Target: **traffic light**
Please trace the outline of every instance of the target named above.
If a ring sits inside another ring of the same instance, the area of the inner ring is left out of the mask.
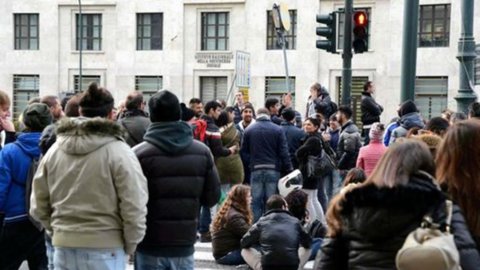
[[[336,21],[337,13],[333,12],[327,15],[317,15],[316,18],[317,23],[324,24],[327,26],[317,27],[316,30],[316,34],[321,37],[325,37],[327,40],[316,40],[316,48],[328,51],[326,52],[336,53]]]
[[[353,21],[354,23],[353,36],[354,34],[353,47],[355,53],[362,53],[366,51],[368,51],[368,18],[366,13],[362,11],[358,11],[354,13]]]

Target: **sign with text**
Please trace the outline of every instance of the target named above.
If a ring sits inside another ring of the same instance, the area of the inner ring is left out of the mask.
[[[237,51],[236,54],[236,70],[235,68],[236,76],[236,86],[239,88],[250,88],[251,84],[250,63],[250,53],[242,51]]]
[[[201,52],[199,52],[195,54],[195,58],[198,64],[206,64],[207,67],[212,68],[220,68],[222,64],[230,64],[232,61],[233,57],[233,53],[230,52],[224,53]]]

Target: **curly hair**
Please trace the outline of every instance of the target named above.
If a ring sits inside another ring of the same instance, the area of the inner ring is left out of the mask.
[[[227,198],[215,216],[210,228],[211,232],[217,232],[227,223],[228,213],[232,207],[239,212],[244,216],[248,224],[251,225],[253,220],[253,214],[249,204],[248,203],[248,197],[250,193],[250,187],[246,185],[240,184],[232,187],[228,194]]]
[[[304,191],[300,190],[295,190],[291,192],[284,198],[287,202],[290,213],[295,217],[301,221],[302,221],[306,218],[307,212],[306,205],[308,201],[308,196]]]

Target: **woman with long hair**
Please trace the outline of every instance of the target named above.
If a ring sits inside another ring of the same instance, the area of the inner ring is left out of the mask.
[[[365,183],[357,185],[349,185],[346,190],[333,199],[327,212],[328,233],[319,255],[319,262],[317,269],[327,270],[332,269],[338,270],[349,269],[353,266],[357,269],[396,269],[395,262],[396,254],[403,245],[408,234],[420,227],[425,215],[430,215],[434,223],[438,224],[444,229],[446,221],[446,210],[445,197],[436,184],[432,176],[435,171],[434,161],[426,144],[418,140],[410,139],[400,139],[389,148]],[[463,270],[470,269],[477,269],[480,264],[480,256],[475,248],[475,244],[467,228],[459,208],[454,206],[451,227],[460,256],[460,263]]]
[[[324,180],[322,175],[309,175],[308,169],[309,156],[320,156],[323,150],[327,151],[329,147],[325,142],[319,132],[321,122],[316,118],[307,118],[304,123],[304,130],[307,135],[303,143],[296,152],[296,156],[298,160],[300,169],[303,175],[304,180],[303,185],[303,189],[308,195],[309,199],[307,207],[312,221],[317,219],[325,224],[324,209],[326,209],[327,201],[324,184]]]
[[[237,265],[245,263],[241,255],[241,251],[240,240],[252,225],[253,217],[250,204],[251,204],[251,196],[250,187],[245,185],[235,185],[230,190],[227,197],[219,211],[217,213],[211,225],[213,255],[217,263],[227,265]]]
[[[222,191],[225,195],[233,185],[242,183],[244,179],[244,173],[243,164],[239,152],[233,154],[226,157],[218,157],[215,161],[221,183]],[[239,150],[241,138],[240,134],[236,128],[234,122],[234,111],[233,107],[227,107],[219,116],[215,122],[220,129],[222,142],[223,146],[229,148],[235,145]]]
[[[446,189],[452,200],[461,208],[466,220],[469,229],[477,245],[478,250],[480,247],[480,214],[479,210],[480,202],[480,176],[479,172],[480,164],[480,148],[478,144],[480,141],[480,120],[469,120],[460,122],[450,127],[438,149],[436,162],[437,166],[436,175],[438,180],[442,187]]]

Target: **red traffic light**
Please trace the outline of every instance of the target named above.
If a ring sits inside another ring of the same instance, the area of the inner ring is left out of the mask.
[[[354,15],[354,20],[355,26],[366,26],[368,23],[368,18],[365,12],[361,11],[356,11]]]

